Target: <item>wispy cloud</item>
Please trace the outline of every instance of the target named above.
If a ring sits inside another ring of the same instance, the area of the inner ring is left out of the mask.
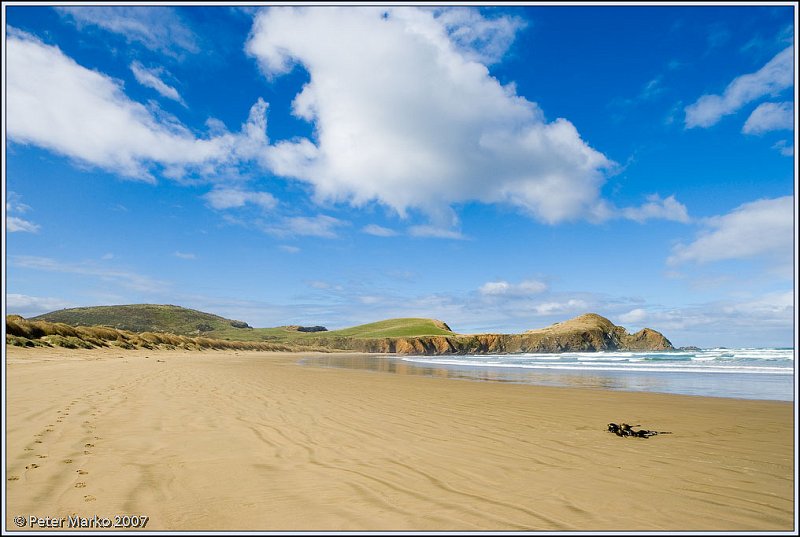
[[[37,233],[40,229],[39,225],[30,221],[17,216],[17,214],[24,214],[32,208],[26,204],[21,202],[21,196],[15,192],[9,191],[6,198],[6,228],[8,232],[22,232]]]
[[[779,151],[781,155],[785,156],[790,157],[794,156],[794,147],[790,141],[784,140],[780,140],[771,147]]]
[[[193,253],[188,253],[177,251],[176,250],[173,255],[178,258],[186,260],[194,260],[198,257]]]
[[[467,238],[460,231],[431,225],[416,225],[408,228],[408,233],[414,237],[437,238],[441,239],[464,240]]]
[[[99,266],[90,261],[80,262],[62,262],[51,258],[35,256],[19,255],[11,257],[10,261],[13,266],[19,268],[80,275],[94,278],[120,285],[132,290],[144,292],[158,292],[169,288],[167,283],[134,272]]]
[[[267,192],[250,191],[237,188],[232,188],[218,187],[203,196],[212,208],[221,210],[242,207],[248,204],[254,205],[264,210],[268,210],[272,209],[277,205],[277,201],[274,196]]]
[[[279,248],[284,251],[291,254],[295,254],[300,252],[301,250],[300,248],[295,246],[289,245],[280,245]]]
[[[324,238],[337,238],[337,229],[349,225],[349,223],[326,215],[319,215],[312,217],[288,217],[283,219],[276,225],[265,226],[264,231],[277,236],[308,236]]]
[[[374,224],[370,224],[362,227],[362,232],[368,234],[381,237],[391,237],[399,235],[396,231],[391,229]]]
[[[78,27],[96,26],[110,32],[124,36],[128,42],[138,43],[151,50],[163,53],[178,58],[187,53],[196,53],[200,51],[199,40],[173,7],[161,6],[85,6],[66,6],[54,8],[64,17],[75,22]]]
[[[513,284],[503,280],[491,281],[486,283],[479,287],[478,292],[484,296],[527,296],[536,295],[546,291],[548,287],[545,283],[535,280],[529,280],[523,281],[518,284]]]
[[[769,102],[760,104],[750,115],[743,127],[742,132],[746,134],[762,134],[766,132],[777,130],[792,130],[794,126],[793,102],[786,102],[775,103]]]
[[[686,206],[676,200],[674,195],[662,200],[658,194],[653,194],[647,197],[647,202],[639,207],[632,207],[621,209],[620,214],[625,218],[639,222],[644,222],[651,219],[661,219],[687,223],[691,221]]]
[[[776,95],[793,85],[794,47],[789,46],[772,58],[769,62],[756,72],[739,76],[727,86],[722,95],[704,95],[695,102],[685,108],[685,122],[686,128],[702,127],[706,128],[714,125],[725,115],[733,114],[745,105],[765,96]]]
[[[166,98],[173,100],[185,106],[187,106],[183,99],[175,88],[167,84],[160,78],[166,71],[162,68],[147,69],[140,62],[136,61],[129,66],[136,80],[141,84],[154,90]]]
[[[743,204],[727,214],[708,218],[701,221],[703,229],[695,240],[688,244],[679,243],[673,247],[672,254],[668,259],[668,264],[675,265],[689,262],[706,263],[730,259],[742,259],[762,256],[775,257],[784,260],[792,257],[794,240],[793,229],[794,201],[792,195],[779,198],[759,200]]]
[[[15,293],[8,293],[6,296],[6,309],[9,314],[16,314],[25,317],[29,317],[38,315],[52,311],[73,306],[70,302],[59,298],[49,297],[41,297]]]

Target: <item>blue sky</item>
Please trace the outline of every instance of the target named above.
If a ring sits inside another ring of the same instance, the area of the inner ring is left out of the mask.
[[[458,332],[517,332],[550,324],[588,311],[597,312],[632,331],[647,326],[660,330],[677,345],[792,346],[794,341],[795,15],[793,6],[481,6],[435,9],[418,6],[359,7],[85,6],[4,5],[6,298],[8,312],[30,316],[65,307],[133,303],[172,303],[244,320],[252,325],[319,324],[336,328],[392,317],[420,316],[442,319]]]

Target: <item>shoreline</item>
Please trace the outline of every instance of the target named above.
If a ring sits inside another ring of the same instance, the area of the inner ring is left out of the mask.
[[[151,516],[146,530],[355,530],[682,531],[791,531],[794,518],[794,403],[484,382],[460,383],[422,376],[372,375],[367,371],[297,365],[299,359],[315,353],[196,351],[7,349],[7,393],[6,528],[13,531],[12,517],[21,514],[46,516],[140,514]],[[611,422],[623,421],[674,434],[645,439],[620,439],[604,429]]]
[[[378,373],[423,376],[480,382],[489,382],[583,389],[597,389],[615,391],[656,393],[687,396],[722,398],[742,400],[769,400],[793,403],[793,375],[754,376],[736,371],[716,373],[656,370],[646,372],[622,368],[603,370],[556,368],[541,369],[483,364],[436,362],[434,357],[409,355],[358,353],[344,353],[336,355],[323,355],[302,359],[301,363],[314,367],[326,367],[370,371]],[[738,382],[721,386],[715,381],[720,379],[717,375],[728,377],[729,383],[734,377]],[[770,388],[780,388],[776,391],[768,392]],[[773,384],[768,386],[764,385],[765,380]],[[753,389],[758,384],[759,390]]]

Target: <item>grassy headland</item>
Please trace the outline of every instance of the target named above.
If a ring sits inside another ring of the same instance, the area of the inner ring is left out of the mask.
[[[423,318],[396,318],[330,331],[321,326],[307,327],[292,325],[269,328],[252,328],[247,323],[177,306],[144,304],[66,309],[49,313],[27,320],[14,315],[7,319],[7,343],[20,346],[43,345],[73,346],[90,348],[110,344],[132,348],[149,345],[191,348],[240,348],[247,343],[255,350],[268,350],[262,345],[271,344],[278,350],[301,350],[308,349],[381,353],[424,354],[459,354],[494,353],[595,351],[602,350],[671,350],[673,346],[662,334],[647,328],[632,334],[598,314],[586,314],[542,329],[530,330],[521,334],[456,334],[445,322]]]

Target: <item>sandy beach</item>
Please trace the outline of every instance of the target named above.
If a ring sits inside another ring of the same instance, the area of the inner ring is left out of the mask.
[[[794,455],[793,404],[787,403],[462,381],[297,365],[302,355],[273,353],[30,349],[8,348],[6,374],[6,528],[14,531],[14,516],[41,517],[140,515],[149,517],[146,530],[536,530],[792,531],[794,522]],[[622,421],[673,434],[644,439],[620,438],[605,431],[609,421]]]

